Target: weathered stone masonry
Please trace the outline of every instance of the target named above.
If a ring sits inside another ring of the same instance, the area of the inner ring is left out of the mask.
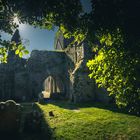
[[[61,33],[56,39],[55,47],[56,51],[40,51],[36,50],[32,51],[30,58],[28,60],[21,58],[19,58],[13,54],[9,55],[9,60],[7,64],[0,64],[0,99],[2,100],[13,99],[18,101],[22,101],[33,100],[38,98],[38,94],[43,91],[50,93],[52,98],[58,95],[62,97],[74,102],[80,102],[100,100],[105,102],[109,101],[108,97],[104,94],[99,93],[103,91],[99,89],[98,90],[95,84],[93,79],[89,79],[88,74],[89,72],[86,66],[87,60],[91,58],[92,54],[86,42],[84,42],[78,47],[67,47],[71,40],[64,39]]]

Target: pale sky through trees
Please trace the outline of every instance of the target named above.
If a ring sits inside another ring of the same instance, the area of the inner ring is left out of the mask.
[[[31,51],[36,49],[41,50],[54,50],[54,42],[55,34],[57,30],[57,28],[54,28],[56,29],[49,31],[44,29],[36,28],[35,28],[27,24],[20,24],[19,26],[19,30],[22,40],[23,38],[23,44],[25,41],[27,45],[27,49],[31,52]],[[82,4],[84,7],[84,11],[89,12],[91,10],[90,1],[91,0],[81,0]],[[8,40],[12,39],[11,38],[11,36],[7,34],[2,33],[2,38]]]

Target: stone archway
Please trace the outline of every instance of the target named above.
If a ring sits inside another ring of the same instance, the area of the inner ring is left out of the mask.
[[[44,91],[42,93],[44,94],[44,98],[50,98],[52,94],[58,94],[56,95],[63,93],[64,93],[64,85],[61,79],[60,81],[60,78],[51,76],[50,76],[48,76],[44,81],[44,86],[43,84],[44,88]]]
[[[55,83],[56,81],[55,85],[56,83],[56,89],[55,93],[64,93],[65,91],[64,84],[61,78],[59,77],[55,77]]]

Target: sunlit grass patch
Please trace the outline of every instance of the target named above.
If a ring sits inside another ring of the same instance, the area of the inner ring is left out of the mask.
[[[126,114],[120,113],[106,109],[99,108],[94,106],[84,107],[84,105],[79,105],[69,104],[61,102],[53,102],[55,103],[43,105],[37,104],[39,108],[43,111],[44,117],[46,121],[49,125],[52,130],[53,134],[53,138],[58,139],[71,140],[75,140],[79,139],[84,140],[95,140],[99,139],[102,140],[106,139],[115,140],[121,139],[119,140],[126,139],[124,140],[130,139],[135,140],[140,139],[140,118],[135,116],[133,116]],[[50,111],[52,111],[54,115],[53,117],[48,115]],[[80,111],[77,112],[73,111],[76,109]]]

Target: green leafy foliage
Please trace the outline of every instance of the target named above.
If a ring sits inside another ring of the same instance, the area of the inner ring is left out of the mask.
[[[97,38],[98,39],[100,43],[98,47],[98,51],[94,52],[96,53],[94,59],[88,61],[87,64],[88,67],[91,72],[89,75],[90,78],[94,78],[99,87],[103,87],[106,88],[110,95],[111,95],[115,96],[116,104],[120,107],[126,107],[131,111],[140,114],[140,94],[139,89],[140,75],[136,77],[136,70],[140,65],[140,58],[139,58],[135,56],[131,57],[129,50],[126,51],[124,48],[124,41],[122,34],[118,28],[117,30],[111,33],[101,34],[103,33],[98,33]]]
[[[7,62],[7,49],[5,47],[1,47],[0,50],[0,62],[5,63]]]
[[[28,54],[30,53],[28,52],[30,51],[26,50],[25,46],[24,46],[21,44],[19,44],[16,49],[15,52],[16,55],[19,55],[19,57],[23,57],[24,53],[25,55]]]
[[[64,25],[61,25],[59,29],[63,34],[64,36],[64,38],[74,38],[73,41],[68,45],[72,45],[76,43],[78,45],[83,41],[84,41],[86,37],[86,33],[85,33],[81,30],[76,29],[74,32],[70,32]]]
[[[38,26],[43,28],[52,29],[54,25],[59,26],[62,24],[70,30],[70,31],[75,30],[74,27],[76,27],[78,19],[78,17],[82,10],[82,6],[81,5],[80,0],[73,0],[69,1],[65,0],[53,0],[55,1],[47,0],[42,0],[36,1],[32,0],[28,1],[24,0],[19,0],[21,1],[15,0],[10,1],[8,0],[1,0],[0,3],[0,11],[1,23],[3,23],[3,26],[0,26],[0,29],[4,30],[6,32],[12,32],[12,28],[14,28],[13,19],[14,14],[17,14],[18,17],[20,22],[25,23],[25,22],[30,24],[33,25]]]
[[[78,32],[76,29],[78,26],[78,17],[82,10],[82,6],[81,5],[80,0],[73,0],[69,1],[65,0],[53,0],[55,1],[48,0],[44,0],[36,1],[32,0],[28,1],[24,0],[19,0],[21,1],[15,0],[10,1],[8,0],[0,0],[0,31],[6,32],[7,33],[12,34],[14,30],[18,27],[14,22],[14,18],[15,14],[17,16],[20,23],[27,23],[36,27],[38,26],[38,27],[50,30],[54,28],[54,25],[60,27],[62,24],[66,29],[66,30],[70,32],[69,34],[75,33],[76,38],[77,42],[82,36],[77,36]],[[24,46],[20,47],[20,43],[15,50],[16,55],[20,57],[24,56],[23,55],[28,53],[28,50],[24,51]],[[6,55],[2,54],[1,55],[2,62],[6,62],[6,58],[8,50],[9,52],[9,47],[7,47],[6,50]],[[0,36],[0,45],[6,47],[5,44],[1,38],[1,34]],[[65,36],[68,36],[67,32],[66,34],[65,32]],[[10,46],[10,41],[9,44]]]
[[[14,51],[16,53],[14,54],[20,57],[24,57],[22,56],[25,55],[29,54],[29,52],[26,48],[21,42],[17,44],[13,41],[12,42],[8,41],[4,41],[2,45],[6,47],[1,47],[0,50],[0,62],[5,63],[7,63],[8,54],[10,51]]]

